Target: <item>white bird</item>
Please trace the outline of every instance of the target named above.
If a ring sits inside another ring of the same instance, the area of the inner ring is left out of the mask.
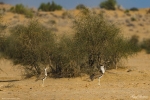
[[[105,69],[104,65],[101,65],[100,68],[99,72],[101,73],[97,75],[93,74],[90,76],[91,81],[93,81],[95,78],[96,77],[98,76],[99,77],[99,81],[98,85],[100,85],[100,79],[103,75],[104,74],[106,69]]]
[[[42,80],[42,85],[44,88],[44,82],[47,77],[47,68],[48,70],[47,66],[44,70],[44,73],[40,73],[42,74],[34,81]]]
[[[100,79],[103,75],[105,73],[105,69],[103,65],[101,67],[100,65],[100,70],[101,76],[99,76],[99,86],[100,84]]]
[[[47,68],[45,68],[45,75],[43,79],[42,78],[43,84],[42,84],[44,87],[44,81],[47,77]]]

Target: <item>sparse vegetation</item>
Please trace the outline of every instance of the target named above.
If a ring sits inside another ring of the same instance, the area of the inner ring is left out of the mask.
[[[132,17],[131,16],[131,21],[136,21],[136,18]]]
[[[55,20],[50,20],[46,23],[49,23],[53,25],[57,23],[56,22]]]
[[[115,0],[106,0],[102,2],[101,2],[99,6],[101,7],[99,8],[103,8],[109,10],[115,10],[117,8],[115,6],[117,5],[117,1]]]
[[[124,11],[125,14],[129,16],[130,16],[130,9],[129,11],[128,9]]]
[[[8,27],[1,22],[3,22],[3,18],[1,14],[0,15],[0,52],[3,51],[4,47],[5,39],[6,39],[4,33],[3,34],[4,30]],[[1,55],[0,54],[0,56],[1,56]]]
[[[64,11],[62,14],[62,18],[72,18],[73,17],[68,11]]]
[[[150,9],[148,9],[146,13],[146,14],[150,14]]]
[[[134,7],[130,8],[130,11],[138,11],[138,8]]]
[[[3,4],[1,5],[6,4],[4,2],[0,2],[0,4]]]
[[[87,9],[85,5],[81,4],[80,4],[76,6],[76,9],[80,10],[83,9]]]
[[[90,11],[87,7],[86,9],[81,9],[81,14],[86,15],[90,13]]]
[[[23,14],[28,18],[32,18],[33,17],[33,13],[32,13],[31,9],[30,9],[26,7],[22,4],[18,4],[14,7],[11,7],[10,11],[14,13]]]
[[[123,12],[128,13],[129,13],[129,10],[127,9]]]
[[[139,52],[141,49],[141,47],[139,41],[139,37],[137,35],[133,35],[129,41],[131,45],[133,51],[135,52]]]
[[[142,49],[145,49],[149,55],[150,53],[150,39],[144,39],[141,45]]]
[[[49,11],[62,10],[62,6],[57,4],[53,1],[51,2],[53,3],[47,2],[49,3],[41,3],[41,4],[38,9],[44,11]]]

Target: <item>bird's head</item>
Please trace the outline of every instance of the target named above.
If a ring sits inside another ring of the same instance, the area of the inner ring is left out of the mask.
[[[45,67],[45,70],[49,69],[49,67]]]

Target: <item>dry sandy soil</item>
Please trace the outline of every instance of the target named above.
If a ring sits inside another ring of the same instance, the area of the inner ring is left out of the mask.
[[[98,84],[98,79],[93,80],[95,81],[90,81],[87,75],[81,78],[76,78],[66,79],[68,78],[54,79],[50,78],[46,79],[44,88],[43,86],[42,88],[42,81],[38,80],[40,81],[35,82],[36,78],[21,80],[20,81],[21,77],[20,75],[21,69],[16,69],[20,67],[18,66],[13,66],[11,62],[3,59],[0,60],[1,70],[2,68],[4,72],[0,71],[0,99],[5,100],[58,100],[150,100],[150,61],[149,63],[150,56],[143,51],[136,55],[132,57],[131,57],[126,61],[123,62],[126,64],[122,65],[127,68],[120,68],[113,70],[107,70],[104,76],[102,77],[100,87]],[[11,80],[15,80],[12,83]],[[6,82],[9,81],[11,82]]]

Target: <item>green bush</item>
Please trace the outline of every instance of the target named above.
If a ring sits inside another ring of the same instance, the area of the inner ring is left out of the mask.
[[[62,14],[62,18],[73,18],[73,17],[68,11],[64,11]]]
[[[126,58],[134,53],[134,49],[132,48],[133,44],[137,44],[136,38],[131,40],[124,39],[120,33],[120,29],[114,25],[105,20],[103,16],[99,16],[90,12],[78,16],[75,20],[73,24],[73,28],[75,33],[75,35],[71,37],[64,36],[56,41],[55,36],[52,31],[46,28],[42,25],[36,20],[32,20],[26,25],[19,25],[12,28],[10,36],[6,37],[3,43],[3,49],[1,50],[5,56],[13,60],[15,64],[20,64],[24,65],[24,67],[27,73],[30,73],[29,77],[33,75],[40,74],[42,66],[49,65],[53,77],[73,77],[80,76],[80,73],[85,73],[90,74],[95,71],[95,68],[99,68],[100,64],[105,64],[109,62],[111,68],[115,68],[116,64],[123,58]]]
[[[130,44],[129,44],[128,40],[124,39],[119,33],[120,33],[120,29],[118,28],[113,24],[111,24],[104,19],[102,15],[101,17],[98,15],[94,15],[90,13],[76,20],[74,24],[75,36],[75,38],[74,36],[76,54],[75,55],[77,59],[78,57],[78,61],[85,62],[89,62],[85,65],[89,64],[87,65],[91,68],[94,68],[94,66],[98,66],[103,63],[109,62],[110,64],[113,69],[120,60],[120,59],[128,57],[129,55],[134,53],[132,49]],[[89,68],[84,68],[84,70],[87,69]]]
[[[76,6],[76,9],[80,10],[81,9],[87,9],[85,5],[81,4],[80,4]]]
[[[2,53],[5,49],[6,48],[5,45],[6,37],[0,33],[0,53]],[[0,54],[0,56],[1,56],[1,55]]]
[[[139,52],[141,49],[139,42],[139,37],[137,35],[133,35],[129,41],[129,45],[130,44],[133,51],[135,52]]]
[[[7,26],[3,24],[3,17],[0,13],[0,52],[4,51],[4,45],[6,38],[4,32],[4,31],[7,27]]]
[[[130,10],[126,9],[124,12],[125,14],[129,14]]]
[[[146,14],[150,14],[150,10],[149,8],[146,12]]]
[[[76,63],[77,59],[74,58],[77,56],[75,52],[75,48],[73,39],[69,38],[71,37],[62,36],[64,37],[60,38],[60,40],[58,44],[57,48],[53,54],[52,58],[53,60],[54,65],[56,65],[55,67],[56,71],[54,72],[55,77],[76,77],[80,75],[80,69],[79,64]]]
[[[24,14],[27,18],[32,18],[33,16],[33,14],[31,10],[26,7],[22,4],[18,4],[14,7],[11,7],[10,10],[12,12],[20,14]]]
[[[136,21],[136,18],[132,17],[131,16],[131,21]]]
[[[15,27],[11,30],[12,34],[11,35],[7,37],[4,50],[3,53],[4,51],[5,56],[13,60],[14,64],[21,64],[27,67],[24,68],[28,68],[29,71],[29,68],[26,66],[30,66],[30,69],[30,70],[35,72],[36,74],[40,74],[41,72],[40,68],[42,67],[38,65],[42,64],[45,65],[49,63],[49,56],[53,51],[55,47],[55,43],[54,34],[52,34],[50,30],[41,25],[37,20],[31,20],[26,26],[24,25],[19,25]]]
[[[138,11],[138,8],[134,7],[130,8],[131,11]]]
[[[44,11],[49,11],[62,10],[62,6],[57,4],[53,1],[51,2],[53,3],[47,2],[49,3],[41,3],[41,4],[38,9]]]
[[[1,5],[6,4],[4,2],[0,2]]]
[[[150,53],[150,39],[144,39],[141,45],[141,48],[146,50],[149,55]]]
[[[56,23],[56,21],[54,20],[50,20],[46,23],[53,25],[57,24]]]
[[[99,8],[104,8],[108,10],[115,10],[116,8],[115,7],[117,3],[117,1],[115,0],[106,0],[102,2],[101,2],[99,6],[101,7]]]

